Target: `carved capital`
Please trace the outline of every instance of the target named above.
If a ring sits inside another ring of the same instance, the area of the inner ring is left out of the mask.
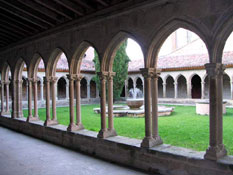
[[[54,76],[50,78],[50,80],[52,83],[56,83],[58,79],[58,77],[54,77]]]
[[[107,77],[108,81],[112,81],[114,76],[116,75],[116,72],[108,72],[108,76]]]
[[[143,77],[146,78],[152,78],[152,77],[154,74],[154,68],[141,68],[140,70]]]
[[[73,74],[67,74],[67,76],[66,74],[67,78],[70,82],[75,80],[75,75]]]
[[[108,72],[97,72],[98,77],[99,75],[100,80],[106,80],[108,75]]]
[[[83,76],[84,75],[78,74],[75,75],[75,80],[80,82],[82,80]]]
[[[223,75],[225,68],[225,66],[223,64],[219,63],[207,63],[209,64],[205,64],[206,72],[207,70],[207,75],[210,77],[215,77],[221,75]]]
[[[158,79],[161,73],[161,69],[157,69],[155,68],[153,73],[152,78],[154,78]]]
[[[50,81],[50,77],[43,77],[43,81],[46,83],[49,83]]]

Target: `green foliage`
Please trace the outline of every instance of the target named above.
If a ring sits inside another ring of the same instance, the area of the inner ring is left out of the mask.
[[[126,53],[127,41],[127,40],[122,43],[117,51],[114,59],[113,68],[113,72],[117,73],[116,74],[113,79],[113,99],[115,100],[119,99],[126,80],[127,79],[128,71],[128,63],[130,60]],[[95,65],[96,72],[100,72],[100,64],[98,56],[96,52],[95,53],[94,59],[93,61]],[[96,75],[94,78],[95,81],[97,85],[98,89],[100,89],[100,81],[98,76]]]

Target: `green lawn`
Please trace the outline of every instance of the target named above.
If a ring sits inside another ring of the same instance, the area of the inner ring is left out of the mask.
[[[206,116],[195,115],[195,107],[185,106],[175,106],[175,110],[171,116],[163,117],[159,117],[159,132],[164,142],[164,143],[182,147],[191,148],[195,150],[201,151],[205,151],[208,146],[209,134],[208,128],[209,122],[209,118]],[[119,118],[115,118],[114,121],[115,128],[118,134],[122,136],[131,137],[141,139],[144,137],[144,118],[139,118],[121,117]],[[94,131],[99,131],[100,127],[100,115],[93,112],[93,108],[100,105],[82,105],[82,121],[86,129]],[[228,108],[227,113],[224,117],[224,143],[227,149],[229,154],[233,155],[233,136],[232,138],[233,130],[233,109]],[[57,110],[57,116],[59,123],[66,125],[70,124],[69,123],[69,107],[58,107]],[[45,109],[39,109],[39,115],[41,120],[45,120]],[[24,110],[24,116],[27,116],[27,110]]]

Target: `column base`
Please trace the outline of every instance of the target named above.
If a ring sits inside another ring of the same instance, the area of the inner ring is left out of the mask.
[[[155,142],[157,141],[153,138],[151,137],[144,137],[143,141],[142,139],[141,147],[146,148],[150,148],[157,145],[159,144]]]
[[[38,117],[28,116],[27,118],[27,122],[34,121],[39,121],[39,118]]]
[[[72,132],[72,131],[76,131],[84,129],[84,126],[81,124],[70,124],[67,129],[67,131]]]
[[[1,115],[11,115],[11,112],[9,111],[5,111],[1,112]]]
[[[44,125],[44,126],[48,126],[55,125],[59,124],[57,120],[52,120],[48,119],[50,120],[45,120]]]
[[[158,137],[153,137],[155,141],[155,145],[159,145],[163,144],[163,142],[160,136],[156,136]]]
[[[205,159],[212,160],[218,160],[218,159],[223,157],[227,155],[227,152],[223,144],[219,145],[215,147],[211,147],[211,146],[206,150],[206,154],[204,156]]]
[[[113,129],[111,130],[107,129],[105,130],[101,129],[98,134],[97,137],[100,138],[106,138],[110,137],[117,136],[117,134],[115,130]]]

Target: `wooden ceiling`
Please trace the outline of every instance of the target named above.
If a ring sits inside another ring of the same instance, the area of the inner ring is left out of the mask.
[[[121,3],[128,1],[129,0],[0,0],[0,48],[2,48],[26,38],[35,35],[39,33],[53,28],[70,21],[81,18],[85,16]]]

